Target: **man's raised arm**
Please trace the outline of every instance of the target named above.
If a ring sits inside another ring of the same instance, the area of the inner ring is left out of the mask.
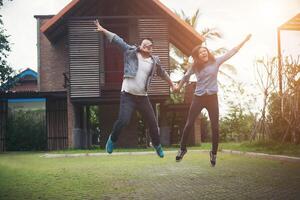
[[[109,31],[102,26],[100,24],[98,20],[95,20],[94,23],[96,26],[96,30],[94,31],[101,32],[106,36],[106,37],[109,41],[110,42],[115,44],[121,48],[121,50],[125,51],[130,48],[132,47],[126,43],[123,39],[116,34],[114,33]]]

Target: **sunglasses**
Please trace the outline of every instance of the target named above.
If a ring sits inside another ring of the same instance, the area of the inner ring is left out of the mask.
[[[153,44],[146,44],[148,45],[143,45],[143,49],[144,48],[150,49],[153,48]]]

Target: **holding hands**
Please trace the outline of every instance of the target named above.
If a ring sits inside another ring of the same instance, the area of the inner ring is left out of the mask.
[[[177,83],[173,83],[171,87],[171,92],[176,93],[180,92],[180,89],[178,84]]]
[[[172,92],[177,93],[181,92],[180,91],[180,89],[178,85],[178,84],[174,84],[172,90]]]

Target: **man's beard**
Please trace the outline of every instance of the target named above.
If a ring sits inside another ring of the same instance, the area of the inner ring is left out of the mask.
[[[153,53],[152,52],[148,51],[143,51],[145,50],[140,49],[140,52],[145,55],[149,56]]]

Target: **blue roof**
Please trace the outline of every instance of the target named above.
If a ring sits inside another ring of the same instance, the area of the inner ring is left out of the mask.
[[[19,80],[20,79],[26,76],[31,76],[35,78],[36,80],[38,77],[38,73],[33,70],[29,68],[27,68],[27,69],[21,72],[12,78],[11,79],[0,86],[0,91],[7,90],[8,90],[16,84]]]
[[[38,77],[38,73],[33,70],[29,68],[27,68],[27,69],[23,71],[14,77],[18,78],[22,78],[26,76],[34,76],[32,77],[37,78]]]

